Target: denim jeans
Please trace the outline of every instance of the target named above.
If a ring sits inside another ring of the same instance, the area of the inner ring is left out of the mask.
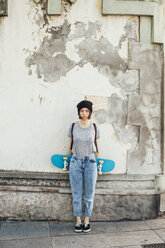
[[[96,161],[95,156],[94,154],[90,154],[89,156],[83,157],[78,156],[74,153],[71,158],[69,170],[69,176],[71,187],[73,202],[73,215],[76,216],[82,216],[82,193],[84,188],[84,204],[85,208],[84,209],[84,216],[92,216],[93,205],[95,192],[95,188],[98,175],[97,170],[97,165]]]

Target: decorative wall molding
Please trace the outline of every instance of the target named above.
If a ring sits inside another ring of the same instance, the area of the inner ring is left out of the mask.
[[[61,13],[61,0],[47,0],[47,11],[48,15],[60,15]]]
[[[8,14],[7,5],[8,7],[8,0],[0,0],[0,16],[7,16]]]
[[[163,4],[157,3],[158,2],[142,1],[138,1],[108,0],[103,0],[103,7],[102,11],[103,15],[129,15],[144,16],[148,16],[152,17],[151,34],[151,41],[154,42],[159,43],[163,43],[163,31],[162,33],[163,27]],[[143,24],[141,28],[143,29]]]
[[[60,15],[61,13],[61,0],[47,0],[47,14],[50,15]],[[69,3],[73,4],[73,3],[77,1],[75,0],[68,0]]]
[[[61,13],[61,0],[47,0],[47,14],[50,15],[60,15]],[[8,14],[8,0],[0,0],[0,16],[7,16]],[[42,2],[44,0],[34,0],[35,3],[38,4]],[[72,4],[76,2],[76,0],[68,0],[68,2]]]
[[[163,43],[163,31],[162,33],[163,27],[163,4],[157,3],[159,2],[137,1],[115,0],[103,0],[102,13],[104,15],[128,15],[145,16],[152,17],[151,30],[151,42]],[[47,14],[50,15],[60,15],[61,13],[61,0],[47,0]],[[7,16],[8,14],[8,0],[0,0],[0,16]],[[140,18],[140,30],[145,30],[146,25],[145,27],[144,20],[142,22]],[[68,0],[68,2],[72,4],[76,2],[76,0]],[[37,4],[42,2],[42,0],[34,0]],[[145,33],[144,35],[141,36],[145,36]]]

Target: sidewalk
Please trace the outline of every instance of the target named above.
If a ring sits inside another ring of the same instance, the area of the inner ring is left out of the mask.
[[[141,221],[129,221],[107,222],[91,222],[91,226],[92,230],[88,233],[75,233],[73,229],[75,223],[73,222],[42,221],[26,222],[4,221],[0,221],[0,248],[82,248],[95,248],[121,247],[124,248],[126,247],[131,248],[140,248],[145,244],[164,244],[165,248],[165,217],[157,217],[156,219]]]

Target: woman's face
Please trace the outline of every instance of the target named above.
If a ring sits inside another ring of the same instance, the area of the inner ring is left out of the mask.
[[[90,111],[86,108],[82,108],[80,111],[80,115],[81,119],[85,120],[88,119],[89,115],[90,115]]]

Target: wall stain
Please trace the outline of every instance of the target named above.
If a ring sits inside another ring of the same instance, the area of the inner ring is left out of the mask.
[[[119,71],[125,73],[128,68],[126,60],[122,59],[119,54],[117,49],[110,43],[108,39],[102,37],[98,39],[97,35],[101,32],[101,25],[98,21],[95,23],[89,22],[86,26],[86,24],[79,22],[74,23],[74,33],[71,33],[71,23],[70,25],[66,19],[63,24],[59,26],[55,27],[47,28],[46,33],[51,34],[51,37],[49,38],[45,36],[38,50],[38,51],[33,52],[26,58],[25,65],[30,69],[32,65],[36,65],[36,72],[39,78],[43,78],[44,81],[49,82],[56,82],[60,80],[61,76],[66,76],[67,72],[71,70],[77,63],[81,68],[85,64],[90,62],[93,66],[97,68],[99,72],[108,76],[117,76]],[[72,60],[65,54],[67,42],[72,41],[75,39],[82,38],[83,36],[83,40],[78,44],[74,45],[81,60],[78,63]]]
[[[140,128],[136,126],[127,126],[127,109],[128,101],[127,99],[123,99],[119,97],[115,94],[112,94],[111,97],[108,97],[108,108],[107,110],[101,109],[94,111],[95,117],[97,121],[99,124],[108,123],[112,124],[115,134],[116,137],[120,143],[129,143],[131,144],[133,149],[137,148],[139,133],[140,135]]]
[[[79,57],[84,58],[89,62],[95,67],[100,68],[100,66],[103,70],[103,66],[105,68],[106,72],[109,71],[109,74],[113,73],[113,76],[117,76],[118,71],[121,70],[124,74],[128,68],[126,61],[119,56],[118,51],[114,47],[107,39],[103,38],[99,39],[98,41],[91,38],[87,39],[89,40],[85,40],[80,43],[77,47],[79,50]]]
[[[128,173],[134,173],[134,171],[140,173],[144,173],[148,174],[148,172],[153,173],[161,173],[160,163],[161,155],[161,112],[160,108],[161,104],[161,86],[162,64],[163,58],[162,60],[161,46],[154,44],[143,44],[130,40],[129,43],[130,54],[130,58],[129,63],[131,68],[139,68],[140,74],[140,91],[138,95],[130,95],[128,102],[128,123],[131,125],[140,125],[139,150],[132,150],[128,151],[128,157],[127,161]]]
[[[66,22],[64,22],[64,24],[58,27],[53,27],[47,30],[46,32],[51,34],[51,38],[44,37],[43,41],[42,42],[38,51],[34,52],[26,59],[25,63],[27,67],[31,68],[32,65],[36,65],[36,72],[38,76],[38,78],[42,78],[42,76],[44,77],[44,81],[49,82],[55,82],[59,80],[61,76],[65,76],[68,71],[73,68],[73,67],[76,63],[68,58],[65,54],[64,55],[66,49],[65,45],[66,43],[66,39],[70,31],[70,25]]]
[[[121,36],[119,41],[118,48],[121,49],[122,43],[126,41],[131,39],[137,41],[138,41],[139,37],[138,36],[138,29],[137,31],[138,23],[138,19],[139,18],[135,19],[130,18],[127,22],[124,28],[125,32],[126,33],[121,35],[123,36]]]

